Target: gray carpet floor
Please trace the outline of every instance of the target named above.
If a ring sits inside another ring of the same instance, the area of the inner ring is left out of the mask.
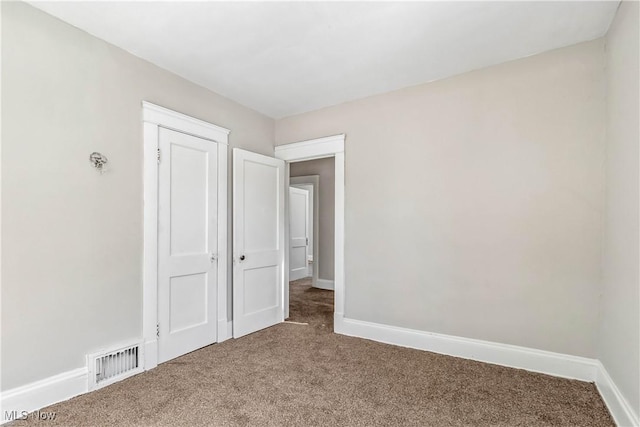
[[[332,330],[333,292],[310,288],[308,279],[291,283],[290,320],[309,324],[283,323],[239,339],[209,346],[163,364],[152,370],[96,391],[43,409],[57,413],[54,421],[19,420],[11,425],[84,426],[456,426],[609,426],[613,423],[602,400],[593,384],[559,378],[333,334]]]

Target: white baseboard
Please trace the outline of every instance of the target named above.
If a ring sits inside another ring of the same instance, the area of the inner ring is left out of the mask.
[[[586,381],[595,381],[597,370],[597,360],[517,346],[428,332],[390,326],[336,316],[334,329],[336,333],[363,338],[390,344],[443,354],[546,374],[561,377]]]
[[[592,359],[504,344],[402,328],[345,318],[342,313],[334,313],[334,332],[345,335],[368,339],[385,343],[443,354],[567,378],[594,382],[617,425],[621,427],[640,426],[639,418],[617,387],[600,361]],[[8,413],[20,418],[25,412],[31,412],[88,392],[88,369],[83,367],[3,392],[0,401],[0,424],[11,421],[5,418]],[[157,359],[153,365],[149,357],[157,354],[157,340],[145,342],[145,370],[157,365]],[[232,322],[226,321],[227,340],[232,337]]]
[[[334,313],[334,331],[337,333],[410,348],[422,350],[541,373],[559,377],[594,382],[617,425],[621,427],[640,426],[638,416],[621,393],[599,360],[498,343],[415,330],[344,318],[343,313]]]
[[[145,371],[155,368],[158,364],[158,341],[154,339],[144,342],[144,363],[143,367]]]
[[[600,361],[597,361],[597,376],[595,381],[597,387],[613,418],[618,426],[623,427],[633,426],[635,427],[640,426],[640,422],[639,418],[617,387]]]
[[[334,281],[332,280],[321,279],[317,279],[316,284],[312,286],[314,287],[326,290],[334,290]]]
[[[19,387],[2,392],[0,423],[8,422],[5,416],[12,413],[18,417],[23,416],[25,411],[31,412],[42,408],[71,398],[84,393],[88,392],[88,372],[86,367],[76,369]]]
[[[33,383],[5,391],[0,393],[0,424],[21,418],[26,414],[85,393],[89,392],[88,381],[88,369],[83,367],[47,378]],[[144,342],[143,356],[144,362],[143,367],[145,371],[154,368],[158,365],[158,341],[154,339]],[[232,337],[232,322],[225,319],[218,322],[218,332],[222,331],[217,342],[222,342]],[[13,419],[6,419],[5,415],[13,416]]]

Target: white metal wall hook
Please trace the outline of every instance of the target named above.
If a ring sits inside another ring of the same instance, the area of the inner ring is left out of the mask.
[[[108,162],[108,161],[107,157],[102,154],[98,152],[93,152],[92,154],[91,152],[89,159],[93,166],[95,168],[99,170],[101,174],[105,172],[105,166]]]

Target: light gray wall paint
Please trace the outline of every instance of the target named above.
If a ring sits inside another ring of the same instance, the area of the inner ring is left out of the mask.
[[[640,348],[639,241],[639,179],[640,109],[639,105],[640,79],[639,53],[640,47],[639,2],[623,1],[606,38],[607,118],[607,153],[606,168],[607,172],[604,254],[604,281],[602,291],[602,307],[598,356],[614,381],[638,415],[640,411]]]
[[[127,340],[141,337],[143,179],[141,101],[146,100],[231,129],[230,145],[273,156],[273,120],[176,76],[20,2],[2,2],[2,220],[2,389],[8,389],[85,365],[84,357],[88,352]],[[101,175],[89,165],[88,156],[93,151],[100,151],[109,158],[109,172]]]
[[[318,241],[320,254],[318,266],[318,278],[326,280],[334,280],[334,261],[335,233],[334,229],[335,221],[335,165],[334,158],[321,159],[291,163],[290,168],[290,176],[293,177],[311,175],[319,175],[319,185],[320,189],[319,194],[319,237]]]
[[[603,225],[605,100],[604,41],[599,39],[473,72],[276,121],[276,144],[283,144],[346,132],[345,317],[378,323],[511,344],[588,357],[595,357]]]

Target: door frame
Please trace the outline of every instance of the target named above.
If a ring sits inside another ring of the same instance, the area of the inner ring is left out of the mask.
[[[307,176],[289,177],[290,186],[308,185],[312,187],[313,197],[313,207],[312,218],[313,220],[311,226],[313,236],[312,240],[313,250],[312,286],[316,287],[318,279],[319,265],[320,258],[319,253],[319,240],[317,237],[319,233],[319,175],[305,175]]]
[[[345,134],[331,136],[276,146],[275,151],[275,157],[286,161],[285,176],[285,181],[288,185],[290,178],[290,163],[302,161],[333,157],[335,161],[335,249],[334,284],[335,288],[334,299],[334,325],[339,325],[339,321],[344,317],[345,285],[344,266],[345,218],[345,152],[344,148]],[[289,251],[285,248],[285,262],[283,286],[283,294],[285,298],[285,319],[288,315],[288,298],[289,292],[285,292],[284,288],[289,282]],[[285,241],[289,240],[288,229],[288,220],[285,215],[286,222],[285,227]],[[285,192],[285,211],[289,205],[288,192]],[[335,326],[333,332],[339,332]]]
[[[216,342],[220,342],[228,338],[227,325],[227,270],[228,250],[227,227],[227,186],[228,180],[227,167],[228,137],[230,130],[215,125],[151,103],[143,100],[142,105],[143,139],[143,187],[144,201],[143,224],[144,235],[143,262],[143,296],[142,300],[143,322],[144,369],[148,370],[157,366],[158,362],[158,199],[158,190],[159,132],[160,127],[173,130],[217,143],[218,200],[217,213],[217,238],[218,246],[217,273]]]

